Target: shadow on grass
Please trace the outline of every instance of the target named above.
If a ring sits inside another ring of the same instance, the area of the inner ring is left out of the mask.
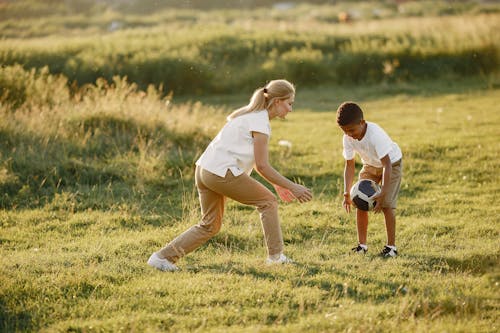
[[[133,202],[141,202],[141,197],[152,193],[157,196],[171,191],[177,193],[180,186],[178,179],[171,179],[165,175],[174,174],[186,168],[192,168],[191,164],[194,157],[208,139],[203,133],[177,133],[162,125],[156,125],[151,128],[134,120],[101,115],[68,121],[66,132],[46,134],[25,132],[22,128],[0,128],[0,208],[33,208],[51,204],[63,192],[69,195],[73,210],[84,210],[88,208],[107,208],[118,201]],[[164,156],[160,162],[159,177],[144,176],[139,166],[140,155],[145,153],[145,148],[140,145],[144,142],[155,142],[155,146],[147,147],[148,151],[158,149]],[[142,201],[146,205],[155,198],[147,198]]]
[[[32,316],[30,312],[26,310],[20,310],[19,307],[14,308],[9,305],[13,300],[4,300],[5,295],[0,297],[0,332],[23,332],[30,331],[34,329],[33,320]]]
[[[477,275],[482,275],[486,273],[492,272],[498,269],[498,265],[500,261],[500,255],[497,253],[488,253],[484,254],[472,254],[462,259],[436,256],[414,255],[404,255],[409,258],[414,262],[417,269],[426,272],[437,271],[443,274],[459,272]]]
[[[257,280],[263,280],[271,282],[282,281],[289,281],[294,287],[304,287],[317,288],[325,292],[325,298],[346,298],[353,299],[357,301],[366,301],[371,300],[375,302],[383,302],[390,298],[406,294],[402,290],[401,285],[395,282],[391,282],[381,279],[376,279],[363,277],[361,278],[353,271],[342,270],[332,267],[327,267],[315,264],[306,264],[299,262],[294,263],[281,266],[277,265],[268,266],[265,264],[254,266],[246,266],[236,263],[231,263],[190,266],[186,271],[193,273],[208,272],[222,274],[233,274],[241,276],[250,276]],[[358,285],[362,286],[367,285],[375,285],[377,292],[375,295],[369,292],[363,291],[367,288],[359,288]],[[296,271],[296,274],[290,274],[290,270]]]

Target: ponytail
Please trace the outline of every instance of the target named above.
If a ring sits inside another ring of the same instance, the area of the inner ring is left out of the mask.
[[[271,81],[264,87],[259,88],[255,90],[250,100],[249,104],[238,109],[232,112],[227,118],[228,121],[233,119],[244,114],[269,108],[272,104],[275,99],[281,100],[286,99],[295,94],[295,87],[291,83],[286,80],[280,79],[282,80],[275,80]]]

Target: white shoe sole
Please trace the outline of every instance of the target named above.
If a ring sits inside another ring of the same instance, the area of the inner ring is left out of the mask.
[[[156,253],[153,253],[150,257],[147,262],[147,264],[162,271],[169,271],[173,272],[178,270],[177,266],[166,259],[162,259],[158,257]]]

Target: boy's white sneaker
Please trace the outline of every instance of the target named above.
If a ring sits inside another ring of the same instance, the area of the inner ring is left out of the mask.
[[[147,264],[162,271],[177,271],[179,268],[174,264],[169,261],[170,260],[160,258],[155,251],[150,257],[147,262]]]
[[[395,247],[391,247],[386,245],[382,251],[381,251],[380,255],[385,258],[396,257],[398,254],[397,250]]]
[[[281,253],[280,255],[275,257],[273,256],[269,256],[266,260],[266,264],[270,265],[277,264],[291,264],[295,262]]]
[[[352,252],[357,253],[361,253],[363,254],[367,252],[368,251],[368,247],[365,245],[358,244],[357,246],[351,249]]]

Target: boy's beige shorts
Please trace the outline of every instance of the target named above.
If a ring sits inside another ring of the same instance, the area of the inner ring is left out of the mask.
[[[392,169],[389,189],[384,199],[382,206],[384,208],[391,208],[395,209],[397,206],[397,200],[400,188],[402,176],[402,159],[392,164]],[[370,179],[380,184],[382,178],[383,172],[383,168],[375,167],[370,165],[364,164],[359,174],[359,179]]]

